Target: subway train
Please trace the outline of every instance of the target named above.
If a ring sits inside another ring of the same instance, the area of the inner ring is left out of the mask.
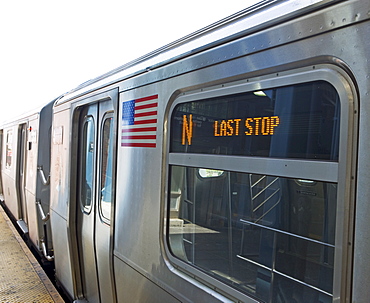
[[[363,0],[334,1],[328,0],[292,0],[288,1],[264,1],[85,83],[29,114],[1,124],[0,130],[2,202],[38,253],[55,265],[55,281],[73,302],[349,302],[364,303],[370,299],[370,244],[369,229],[370,207],[370,127],[370,39],[370,2]]]

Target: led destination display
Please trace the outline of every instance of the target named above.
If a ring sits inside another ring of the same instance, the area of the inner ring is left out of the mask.
[[[273,135],[276,127],[280,125],[280,118],[277,116],[273,116],[271,117],[260,117],[241,119],[231,119],[219,121],[214,121],[213,128],[214,133],[213,133],[215,137],[232,136],[246,135],[248,136],[261,135],[265,136],[269,135]],[[193,134],[193,115],[192,114],[188,115],[183,115],[182,132],[182,145],[191,145],[192,138]],[[243,124],[246,131],[241,131],[243,128]]]
[[[270,157],[278,157],[338,160],[338,150],[340,110],[340,102],[336,91],[328,82],[320,81],[297,85],[275,88],[258,92],[249,92],[194,101],[177,105],[171,116],[171,152],[202,153]]]

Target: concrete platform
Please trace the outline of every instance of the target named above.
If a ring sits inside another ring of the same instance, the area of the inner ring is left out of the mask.
[[[0,303],[36,303],[40,302],[51,303],[62,303],[64,301],[59,294],[37,261],[21,238],[2,208],[0,205]]]

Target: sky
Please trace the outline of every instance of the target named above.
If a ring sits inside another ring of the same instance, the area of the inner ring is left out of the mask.
[[[167,44],[252,5],[260,0],[235,0],[219,2],[212,0],[189,0],[185,1],[151,0],[132,1],[122,0],[65,0],[61,1],[47,0],[13,0],[0,2],[0,124],[7,120],[42,106],[62,94],[88,80],[96,77]]]

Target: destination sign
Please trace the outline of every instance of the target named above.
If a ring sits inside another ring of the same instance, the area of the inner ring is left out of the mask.
[[[340,111],[340,102],[336,91],[332,85],[323,81],[307,83],[265,90],[261,93],[256,94],[249,92],[181,103],[176,106],[171,115],[171,127],[170,152],[193,153],[202,153],[267,157],[280,157],[335,160],[338,158]]]
[[[217,137],[234,136],[270,136],[275,134],[275,128],[279,126],[280,122],[279,116],[272,116],[270,117],[255,117],[253,118],[249,117],[244,119],[240,118],[219,120],[214,121],[213,126],[213,136]],[[193,115],[192,114],[188,115],[183,115],[182,132],[181,139],[182,145],[191,145],[193,134]]]

